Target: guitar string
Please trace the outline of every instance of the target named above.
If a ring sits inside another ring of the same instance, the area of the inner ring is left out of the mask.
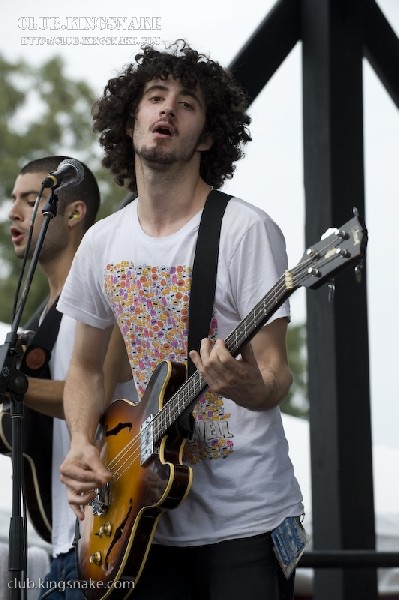
[[[139,432],[126,445],[110,462],[107,467],[113,474],[117,474],[120,469],[126,465],[126,460],[135,460],[140,453],[141,455],[141,432]],[[160,432],[158,429],[155,433],[156,440],[158,439]],[[154,418],[147,426],[152,425],[155,419]],[[135,454],[128,454],[132,449]],[[124,459],[126,459],[122,464],[118,464]],[[124,471],[120,474],[122,474],[126,471]],[[131,466],[129,464],[128,468]],[[166,426],[166,423],[163,425]]]
[[[141,453],[140,442],[141,435],[139,432],[109,464],[108,468],[109,468],[116,478],[116,481],[129,469],[131,465]],[[162,412],[155,415],[151,423],[161,420],[160,426],[157,431],[155,426],[154,429],[157,434],[154,438],[158,441],[159,435],[170,419],[165,418],[165,423],[162,423],[163,414],[165,411],[171,413],[171,410],[168,410],[168,404],[166,404],[165,408]],[[281,291],[282,289],[286,288],[285,279],[281,278],[281,280],[278,284],[278,289],[276,288],[275,292]],[[305,261],[290,271],[293,273],[300,272],[306,264],[306,260]],[[266,311],[264,307],[257,305],[250,314],[250,315],[261,309],[261,313]],[[117,466],[113,463],[118,463],[124,458],[126,459],[118,467],[116,470],[112,467]],[[336,257],[332,256],[323,262],[326,264],[331,261]],[[308,263],[312,263],[314,261],[314,257],[309,257]],[[302,275],[302,279],[303,279],[310,274],[307,272]],[[135,442],[138,442],[139,447],[135,447]],[[183,408],[185,408],[187,404],[183,403]],[[130,450],[132,450],[134,454],[129,454]],[[261,301],[261,305],[265,303]],[[177,409],[175,405],[173,409]],[[181,414],[179,410],[177,414]],[[257,323],[257,318],[254,322]]]
[[[267,313],[267,308],[265,308],[265,297],[255,308],[252,312],[253,317],[261,312],[262,316]],[[240,329],[240,325],[226,340],[226,346],[228,347],[227,343],[233,339],[239,340]],[[274,295],[275,297],[282,288],[286,289],[285,280],[285,276],[278,282],[280,286],[275,288]],[[254,324],[247,317],[245,321],[250,331],[255,329]],[[295,274],[296,271],[300,272],[303,268],[304,265],[307,266],[305,261],[291,271]],[[176,411],[176,406],[170,401],[166,406],[169,407],[169,415],[172,411]],[[307,262],[310,263],[314,262],[314,256],[310,256]],[[247,328],[244,327],[244,342],[247,337]],[[328,258],[325,262],[329,262],[335,257]],[[255,318],[255,326],[257,325],[258,317]],[[166,419],[166,422],[170,424],[170,419]],[[243,332],[241,327],[241,337]],[[236,342],[236,346],[241,345]],[[166,410],[161,414],[166,413]]]
[[[126,465],[126,460],[132,461],[136,459],[140,450],[140,433],[138,433],[120,452],[109,464],[107,467],[116,475],[117,473],[120,477],[125,471],[118,473],[118,471]],[[171,408],[180,415],[179,404],[179,398],[178,400],[178,404],[173,406],[168,404],[166,404],[161,414],[159,412],[148,425],[153,424],[153,422],[161,420],[160,427],[155,427],[155,437],[158,438],[161,431],[167,429],[173,412]],[[195,382],[188,380],[185,385],[185,390],[179,394],[183,401],[182,407],[185,408],[187,400],[187,398],[192,396],[192,392],[188,388],[191,386],[195,390],[197,386]],[[118,464],[132,448],[134,455],[129,454],[124,462],[120,465]],[[280,281],[279,287],[283,289],[284,287]],[[136,441],[139,445],[139,447],[135,447]],[[199,376],[198,371],[193,375]],[[166,417],[166,411],[168,414]]]
[[[140,447],[137,448],[133,447],[135,441],[138,441],[139,435],[138,433],[123,450],[120,454],[118,461],[119,463],[122,457],[126,457],[124,461],[116,470],[112,470],[114,474],[115,480],[118,481],[121,476],[129,469],[140,453]],[[127,454],[132,449],[134,454]],[[156,415],[153,420],[154,421],[157,415]]]
[[[157,442],[162,433],[166,433],[167,428],[171,426],[170,420],[172,416],[177,416],[181,413],[179,403],[179,396],[182,396],[183,403],[181,408],[185,409],[187,407],[186,402],[193,394],[186,388],[193,387],[195,391],[195,383],[190,382],[191,378],[184,384],[185,388],[182,393],[176,392],[177,400],[177,406],[173,403],[169,406],[170,401],[166,404],[161,413],[157,413],[152,420],[147,426],[151,424],[154,428],[154,438]],[[138,433],[110,462],[107,467],[113,474],[117,481],[131,466],[131,465],[141,453],[141,433]],[[314,263],[315,255],[309,255],[309,258],[289,271],[295,276],[302,271],[307,270],[303,274],[295,278],[299,281],[296,287],[300,287],[300,283],[309,276],[308,265]],[[258,323],[259,313],[264,315],[268,308],[264,306],[268,293],[262,300],[249,314],[252,319],[245,319],[251,327],[247,328],[251,330]],[[273,294],[274,296],[287,289],[284,275],[277,283]],[[336,258],[336,256],[332,255],[324,259],[324,262],[319,263],[319,267],[324,266]],[[239,325],[230,335],[227,340],[234,334],[238,341]],[[328,245],[318,253],[326,250],[330,246]],[[199,375],[197,371],[194,375]]]

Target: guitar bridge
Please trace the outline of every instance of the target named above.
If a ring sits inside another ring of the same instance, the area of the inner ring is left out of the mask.
[[[96,489],[96,495],[90,503],[91,507],[92,507],[93,515],[100,516],[106,513],[108,509],[109,505],[109,483],[99,488]]]
[[[141,443],[140,441],[141,463],[142,466],[151,458],[155,451],[154,436],[154,428],[153,423],[154,419],[154,415],[149,415],[145,421],[141,424],[140,431],[140,435]]]

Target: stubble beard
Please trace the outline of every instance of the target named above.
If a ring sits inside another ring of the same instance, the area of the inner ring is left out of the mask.
[[[64,231],[58,227],[57,230],[48,231],[44,239],[38,259],[39,263],[45,263],[49,260],[57,259],[66,251],[68,236],[66,231]],[[33,235],[28,250],[27,259],[32,260],[36,247],[39,235],[39,233]],[[15,251],[16,256],[21,260],[24,256],[26,244]],[[54,223],[50,222],[49,227]]]
[[[139,149],[136,149],[136,155],[145,162],[154,167],[158,166],[160,167],[169,166],[175,163],[177,159],[175,152],[170,152],[164,151],[158,147],[154,148],[150,148],[145,146]]]
[[[194,143],[175,151],[168,151],[160,144],[154,147],[149,147],[144,145],[140,147],[134,146],[135,154],[153,168],[158,168],[163,171],[165,166],[166,167],[179,163],[185,164],[191,161],[201,140],[202,133]]]

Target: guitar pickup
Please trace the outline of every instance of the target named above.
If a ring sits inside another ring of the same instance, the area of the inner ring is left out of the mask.
[[[92,507],[93,515],[100,516],[106,513],[108,509],[109,505],[109,484],[104,484],[106,485],[99,487],[101,488],[96,488],[96,495],[90,503],[91,507]]]
[[[155,451],[154,436],[154,415],[149,415],[141,425],[140,430],[140,443],[141,465],[144,466],[147,461],[152,457]]]

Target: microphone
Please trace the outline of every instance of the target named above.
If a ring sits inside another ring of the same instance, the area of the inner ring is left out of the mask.
[[[76,159],[71,158],[63,160],[58,166],[57,169],[49,174],[42,183],[42,189],[48,188],[59,189],[67,185],[78,185],[84,180],[84,170],[82,164]]]

